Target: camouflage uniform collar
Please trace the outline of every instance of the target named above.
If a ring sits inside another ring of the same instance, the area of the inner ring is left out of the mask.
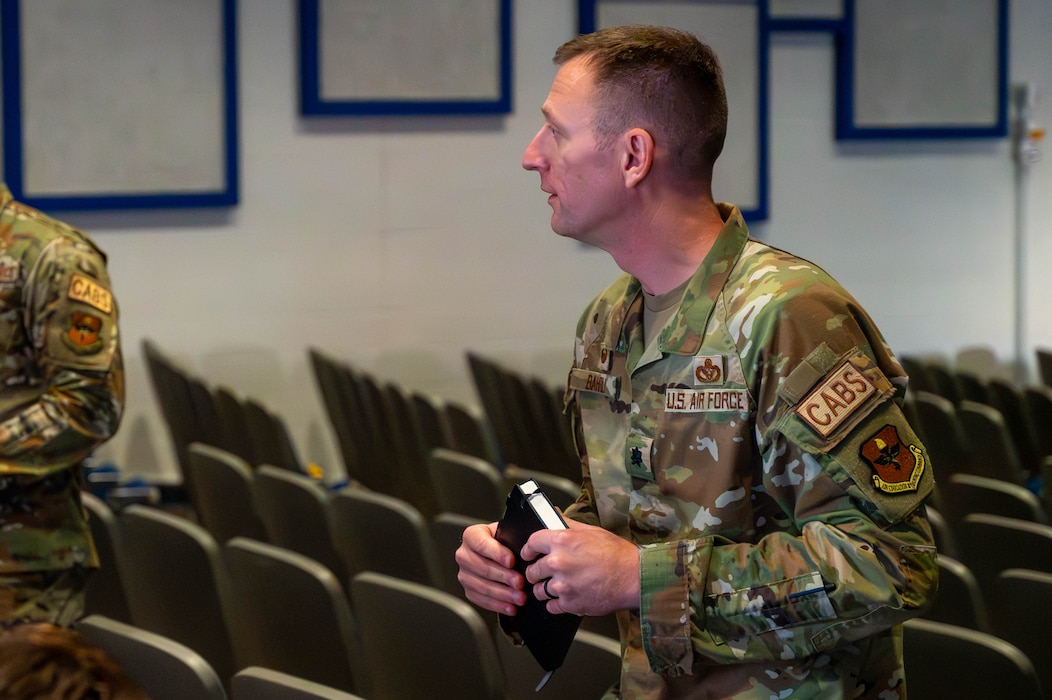
[[[748,230],[740,211],[735,205],[718,202],[717,206],[725,223],[713,245],[688,283],[679,308],[672,321],[661,333],[660,346],[662,352],[683,355],[695,355],[701,345],[710,315],[731,271],[742,253],[749,237]]]
[[[6,207],[13,199],[13,197],[5,182],[0,182],[0,210]]]
[[[700,346],[705,328],[716,300],[731,270],[741,254],[748,239],[748,231],[739,209],[731,204],[717,203],[720,213],[725,223],[712,247],[689,281],[672,322],[662,331],[659,341],[660,351],[675,354],[694,355]],[[641,336],[636,339],[631,331],[642,321],[642,285],[637,278],[629,274],[622,274],[603,294],[608,309],[606,313],[596,313],[593,322],[597,324],[588,345],[597,343],[606,351],[628,352],[631,356],[628,366],[635,367],[643,351]]]

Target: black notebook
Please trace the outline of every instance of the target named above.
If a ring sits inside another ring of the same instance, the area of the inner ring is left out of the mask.
[[[537,691],[545,684],[555,670],[561,666],[574,639],[581,620],[576,614],[550,614],[546,608],[547,601],[538,600],[533,593],[532,586],[526,585],[527,600],[514,616],[499,615],[500,626],[505,633],[525,644],[542,668],[547,672],[537,687]],[[519,553],[531,534],[540,529],[566,529],[567,525],[535,481],[530,479],[512,488],[508,496],[504,513],[497,526],[496,538],[516,555],[515,569],[524,575],[528,562],[521,561]]]

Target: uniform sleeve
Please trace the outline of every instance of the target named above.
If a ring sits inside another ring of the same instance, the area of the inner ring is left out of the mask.
[[[28,473],[43,473],[75,463],[86,457],[95,446],[112,436],[118,427],[124,400],[123,374],[118,331],[118,312],[102,254],[85,242],[64,238],[50,242],[27,274],[24,290],[25,326],[34,355],[33,366],[45,389],[37,399],[0,423],[0,458],[11,468]]]
[[[689,674],[696,655],[721,663],[792,660],[809,656],[879,633],[917,615],[936,590],[938,574],[933,536],[923,506],[935,483],[926,452],[898,406],[900,378],[888,379],[879,367],[898,366],[865,328],[865,317],[857,324],[848,321],[841,333],[776,338],[784,344],[768,346],[768,358],[790,346],[815,348],[801,362],[766,363],[756,393],[761,407],[756,429],[764,492],[779,504],[781,523],[756,542],[732,542],[717,536],[675,541],[641,547],[641,623],[645,646],[653,671],[670,675]]]

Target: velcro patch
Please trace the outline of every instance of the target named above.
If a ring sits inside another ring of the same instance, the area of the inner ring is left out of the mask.
[[[67,294],[67,298],[86,303],[107,314],[111,313],[113,309],[113,301],[111,292],[100,284],[80,274],[73,274],[70,283]]]
[[[800,404],[796,409],[796,413],[816,432],[823,437],[828,437],[872,395],[877,392],[877,388],[869,378],[850,360],[846,360],[812,391]]]
[[[730,411],[749,412],[749,400],[747,391],[743,389],[687,389],[668,387],[665,392],[666,400],[665,411],[690,413],[699,412],[725,412]]]

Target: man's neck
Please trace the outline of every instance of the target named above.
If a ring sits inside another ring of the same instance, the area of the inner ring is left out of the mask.
[[[654,216],[644,225],[639,227],[623,249],[608,251],[620,268],[639,279],[646,293],[657,295],[663,294],[679,286],[693,275],[714,243],[724,223],[716,206],[712,204],[688,215],[664,216]]]

